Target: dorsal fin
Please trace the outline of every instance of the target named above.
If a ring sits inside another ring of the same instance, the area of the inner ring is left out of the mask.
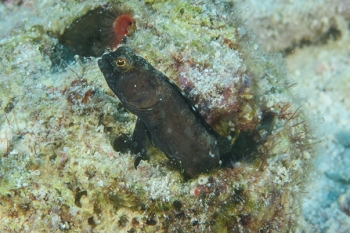
[[[195,114],[196,118],[198,119],[200,123],[207,131],[213,135],[218,139],[222,137],[222,136],[215,131],[206,121],[203,116],[199,113],[198,109],[195,107],[191,101],[185,94],[177,84],[175,83],[170,79],[164,75],[163,76],[166,80],[182,97],[190,110],[191,111]]]

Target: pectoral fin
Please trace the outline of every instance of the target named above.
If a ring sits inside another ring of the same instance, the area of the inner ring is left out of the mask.
[[[146,127],[143,122],[139,119],[137,119],[137,120],[133,134],[132,139],[132,153],[136,155],[136,157],[134,161],[134,166],[137,170],[137,166],[139,165],[140,161],[146,159],[146,145],[147,141],[146,139],[147,131]]]

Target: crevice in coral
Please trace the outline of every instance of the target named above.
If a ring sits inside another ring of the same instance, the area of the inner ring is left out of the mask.
[[[326,44],[330,41],[336,41],[341,38],[342,34],[341,30],[339,29],[335,26],[331,26],[327,31],[316,38],[305,38],[299,41],[293,43],[290,47],[286,48],[283,52],[284,56],[288,56],[289,54],[293,53],[294,50],[298,48],[302,48],[306,47],[311,46]]]

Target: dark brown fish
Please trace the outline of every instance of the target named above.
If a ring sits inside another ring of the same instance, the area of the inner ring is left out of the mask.
[[[209,126],[190,101],[184,94],[181,89],[163,74],[157,70],[144,59],[136,55],[133,50],[128,47],[124,46],[113,52],[103,55],[98,64],[109,86],[127,109],[138,117],[132,139],[132,152],[138,155],[134,163],[136,169],[141,159],[145,159],[146,147],[146,136],[150,139],[151,143],[166,155],[168,159],[180,167],[183,173],[188,177],[192,177],[202,172],[206,172],[213,168],[220,167],[222,156],[229,151],[230,144],[228,140],[222,137]]]

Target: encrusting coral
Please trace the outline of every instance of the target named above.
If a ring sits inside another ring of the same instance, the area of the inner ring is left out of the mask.
[[[184,179],[180,172],[170,164],[164,155],[150,147],[148,153],[152,155],[148,161],[142,161],[136,171],[133,166],[133,157],[128,150],[128,144],[135,122],[135,117],[127,112],[108,87],[97,65],[97,58],[91,57],[82,59],[76,56],[74,62],[67,65],[64,59],[64,51],[70,51],[68,44],[58,44],[65,28],[94,9],[108,10],[108,5],[101,6],[97,3],[75,3],[64,9],[66,3],[51,1],[43,3],[35,2],[36,15],[28,16],[28,23],[15,27],[0,41],[2,57],[1,68],[1,96],[0,139],[1,161],[0,173],[1,231],[30,232],[34,231],[55,232],[62,230],[92,232],[279,232],[296,231],[304,228],[300,212],[300,196],[308,175],[309,164],[312,159],[312,146],[314,142],[306,119],[290,91],[292,84],[286,81],[282,58],[277,55],[268,56],[261,53],[242,23],[237,19],[234,3],[206,1],[148,1],[144,3],[134,0],[112,3],[120,9],[133,9],[136,29],[133,34],[124,39],[127,45],[170,78],[182,88],[211,126],[221,134],[235,141],[236,160],[231,162],[233,167],[220,167],[190,180]],[[44,9],[51,9],[52,14],[48,17]]]

